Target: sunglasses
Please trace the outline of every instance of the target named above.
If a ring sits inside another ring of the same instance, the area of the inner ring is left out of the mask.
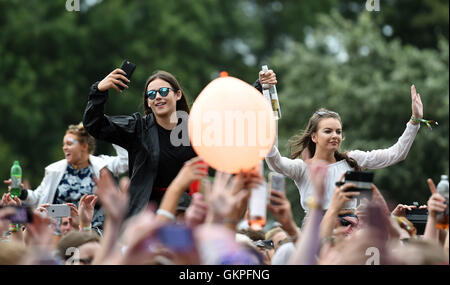
[[[166,87],[162,87],[157,90],[150,90],[146,92],[146,96],[150,99],[153,100],[155,99],[158,92],[162,97],[166,97],[170,91],[171,90],[175,92],[176,92],[176,90],[172,88]]]

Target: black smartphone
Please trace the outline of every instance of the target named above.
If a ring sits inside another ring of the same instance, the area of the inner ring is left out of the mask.
[[[120,68],[121,69],[126,73],[125,77],[130,80],[133,73],[137,65],[127,60],[124,60],[121,65]],[[124,87],[120,85],[117,86],[122,90],[124,89]],[[123,81],[124,80],[118,79],[121,81],[126,84],[128,83]]]
[[[346,171],[344,179],[344,183],[351,183],[356,185],[356,187],[346,189],[346,192],[360,192],[360,194],[357,198],[359,199],[366,198],[369,200],[372,200],[373,193],[371,185],[373,182],[374,173],[372,172],[352,171]]]
[[[21,206],[8,206],[4,207],[0,207],[1,208],[3,208],[10,207],[15,209],[15,213],[6,217],[12,224],[25,224],[32,223],[33,218],[32,220],[33,215],[31,210],[29,207]]]
[[[407,208],[405,218],[407,219],[413,224],[417,231],[416,235],[423,235],[424,233],[428,217],[428,209],[424,209],[414,208],[416,209],[408,210]]]
[[[172,225],[167,225],[160,228],[157,232],[156,236],[159,242],[160,242],[166,247],[178,253],[187,253],[191,252],[195,250],[195,243],[193,235],[191,228],[181,225],[171,224]]]

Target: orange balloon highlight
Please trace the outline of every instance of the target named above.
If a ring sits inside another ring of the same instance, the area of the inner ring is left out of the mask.
[[[275,120],[270,104],[266,101],[261,93],[252,86],[241,80],[233,77],[221,77],[212,81],[204,88],[195,101],[190,112],[188,123],[189,135],[192,147],[201,158],[212,167],[218,170],[229,173],[236,173],[242,170],[246,171],[260,163],[270,150],[274,142],[276,129]]]

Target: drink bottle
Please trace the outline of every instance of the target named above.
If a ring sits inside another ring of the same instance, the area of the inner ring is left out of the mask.
[[[22,170],[19,164],[19,161],[14,161],[14,163],[12,167],[11,168],[11,198],[18,197],[20,197],[21,193],[21,187],[20,187],[22,176]]]
[[[268,192],[267,185],[265,181],[253,189],[251,189],[249,201],[249,225],[251,229],[256,230],[262,230],[266,223],[266,209],[268,196]],[[263,171],[263,161],[261,166],[260,170]]]
[[[274,85],[270,86],[269,84],[262,84],[263,94],[265,98],[269,101],[272,107],[273,113],[276,120],[277,120],[281,118],[281,111],[277,93],[276,86]],[[268,66],[264,65],[263,67],[262,65],[262,69],[263,73],[268,72]]]
[[[437,228],[442,229],[448,229],[449,221],[449,187],[448,176],[446,175],[441,175],[441,181],[438,183],[437,188],[437,192],[446,199],[446,204],[447,206],[444,212],[438,213],[436,217],[437,219]]]

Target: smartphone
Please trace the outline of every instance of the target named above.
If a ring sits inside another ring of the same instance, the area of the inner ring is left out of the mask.
[[[195,243],[193,234],[191,228],[181,225],[173,224],[169,224],[171,225],[166,225],[158,229],[156,235],[157,240],[161,243],[166,247],[178,253],[187,253],[191,252],[195,250]]]
[[[368,200],[372,200],[373,193],[371,185],[373,182],[374,173],[372,172],[352,171],[346,171],[344,179],[344,183],[351,183],[356,185],[356,187],[350,188],[347,189],[346,192],[360,192],[360,195],[356,198],[360,199],[367,198]]]
[[[130,80],[133,73],[137,65],[127,60],[124,60],[121,65],[120,68],[121,69],[126,73],[125,77]],[[117,85],[122,91],[124,88],[123,86],[119,85]],[[128,83],[123,81],[124,80],[118,79],[121,81],[126,84]]]
[[[270,188],[270,190],[273,190],[284,193],[285,191],[285,177],[282,175],[278,173],[274,172],[270,172],[268,176],[268,180]],[[279,205],[279,203],[277,203],[271,202],[271,205]]]
[[[57,218],[68,217],[70,216],[70,208],[68,205],[64,204],[52,204],[47,208],[48,212],[48,215],[53,218]]]
[[[33,218],[32,220],[33,215],[31,210],[29,207],[21,206],[7,206],[15,209],[15,213],[13,215],[5,217],[13,224],[25,224],[32,223]]]
[[[408,210],[407,208],[405,218],[407,219],[413,224],[417,231],[416,235],[423,235],[424,233],[428,217],[428,209],[424,209],[414,208],[416,209]]]

